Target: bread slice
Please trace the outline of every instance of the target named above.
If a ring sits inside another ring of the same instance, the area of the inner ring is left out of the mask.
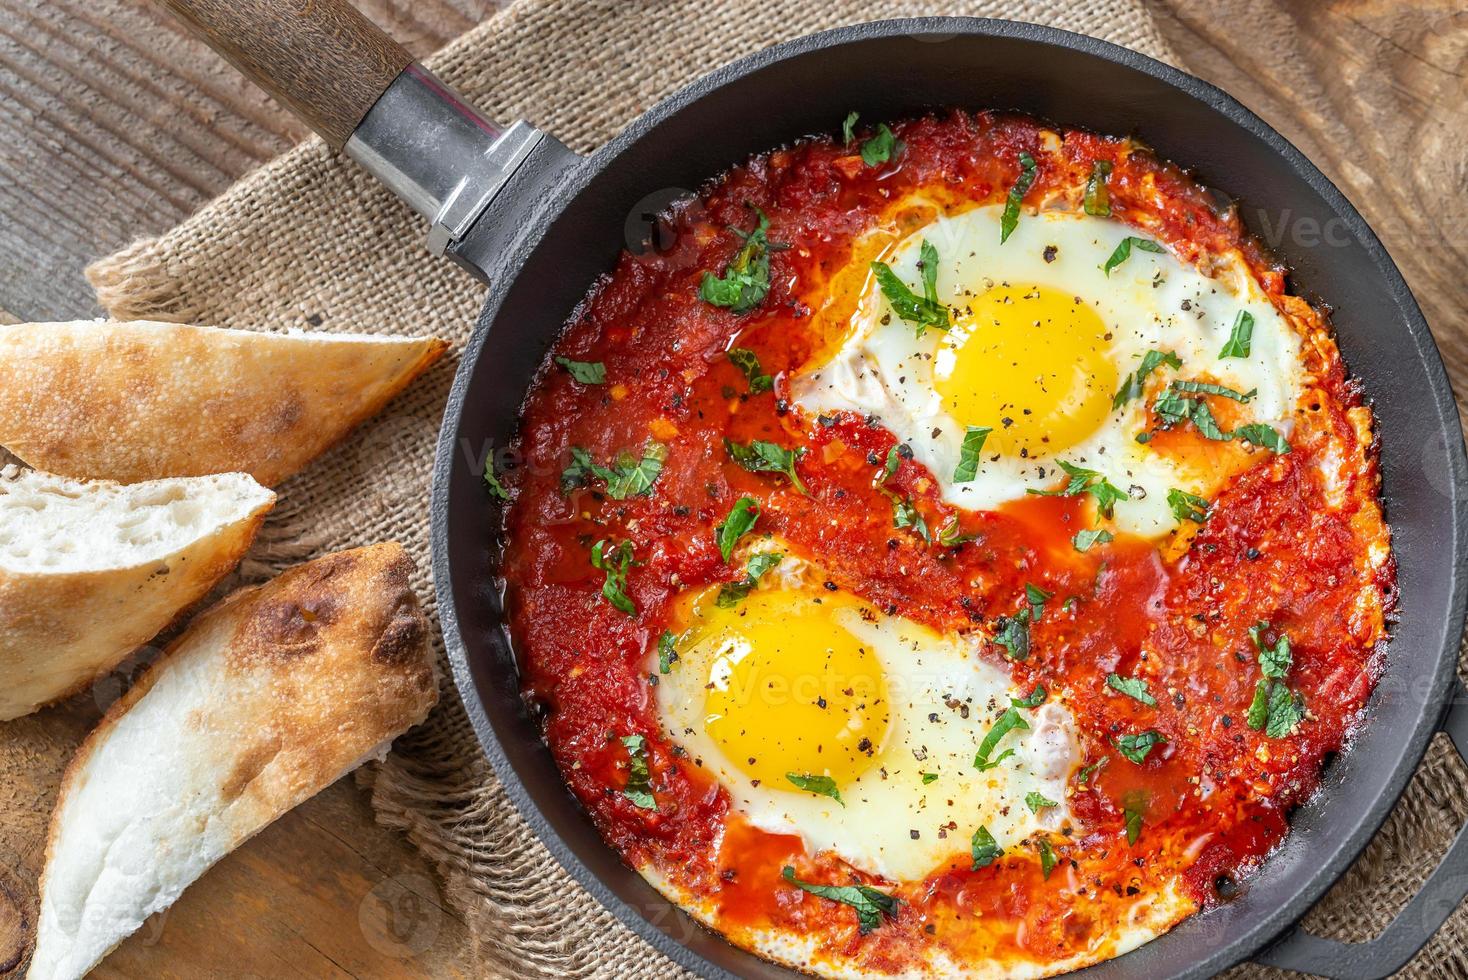
[[[80,689],[156,635],[187,608],[202,598],[243,557],[275,496],[244,474],[163,480],[125,486],[110,482],[83,482],[11,466],[0,468],[0,720],[12,719]]]
[[[125,482],[231,472],[248,473],[265,486],[276,486],[371,416],[443,354],[447,343],[434,338],[412,339],[354,335],[255,332],[156,322],[83,321],[0,325],[0,444],[32,467],[62,475]]]
[[[399,545],[388,543],[327,556],[287,571],[269,584],[235,593],[201,616],[114,706],[80,748],[65,773],[49,832],[36,945],[29,980],[70,980],[84,975],[150,915],[171,905],[189,884],[241,843],[364,761],[384,755],[395,737],[424,719],[438,698],[426,620],[408,582],[412,564]]]

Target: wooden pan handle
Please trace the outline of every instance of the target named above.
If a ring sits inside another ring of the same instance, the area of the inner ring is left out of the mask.
[[[340,151],[358,124],[389,85],[412,60],[408,53],[355,9],[347,0],[158,0],[184,22],[189,29],[308,124],[335,149]]]

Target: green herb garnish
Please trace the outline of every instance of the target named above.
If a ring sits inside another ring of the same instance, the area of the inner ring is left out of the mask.
[[[1147,681],[1139,678],[1125,678],[1115,673],[1110,673],[1106,680],[1107,686],[1150,707],[1157,707],[1157,702],[1149,692]]]
[[[626,449],[620,450],[611,468],[594,463],[588,451],[581,447],[571,447],[572,463],[562,472],[561,485],[563,492],[584,485],[594,478],[605,481],[607,497],[618,500],[647,495],[662,471],[668,452],[666,445],[650,440],[643,448],[641,458]]]
[[[1057,460],[1058,465],[1070,478],[1066,486],[1059,490],[1052,491],[1029,489],[1025,492],[1033,495],[1050,496],[1074,496],[1084,493],[1088,493],[1095,497],[1099,514],[1107,518],[1113,517],[1114,507],[1117,502],[1130,499],[1129,494],[1113,485],[1099,472],[1074,465],[1062,460]]]
[[[1092,530],[1083,530],[1074,535],[1072,539],[1074,549],[1079,552],[1085,553],[1095,544],[1106,544],[1113,540],[1113,535],[1105,529],[1096,529]]]
[[[880,927],[884,916],[890,918],[896,915],[900,903],[897,898],[867,885],[836,886],[812,884],[798,879],[792,866],[784,866],[782,876],[786,881],[811,894],[853,907],[857,914],[860,934],[866,934]]]
[[[1019,157],[1021,172],[1009,191],[1004,210],[1001,217],[1001,245],[1008,239],[1017,226],[1023,198],[1034,182],[1037,171],[1036,162],[1028,152],[1020,152]]]
[[[986,440],[992,429],[988,427],[967,426],[960,452],[960,460],[954,470],[953,482],[958,483],[972,482],[975,478],[981,461],[980,456]]]
[[[988,866],[1004,854],[987,827],[982,826],[973,835],[971,841],[972,870],[976,871]]]
[[[736,228],[729,229],[743,240],[743,244],[721,276],[717,277],[706,271],[701,281],[699,293],[701,299],[715,306],[726,308],[739,315],[750,312],[766,299],[770,286],[770,252],[787,246],[771,243],[767,237],[769,225],[766,215],[756,207],[757,225],[751,232],[745,232]]]
[[[606,376],[604,363],[575,361],[563,356],[558,356],[553,360],[560,366],[566,370],[574,380],[583,384],[594,385],[604,384]]]
[[[1012,730],[1025,730],[1030,727],[1013,704],[1002,713],[981,742],[975,758],[974,767],[980,771],[986,771],[997,766],[1014,753],[1012,749],[1007,749],[996,758],[990,759],[991,755],[1002,739]]]
[[[1291,452],[1291,447],[1284,437],[1269,425],[1260,423],[1254,423],[1241,426],[1232,433],[1233,436],[1254,445],[1282,455]]]
[[[1037,791],[1030,791],[1025,798],[1025,802],[1034,814],[1038,815],[1041,809],[1055,807],[1059,805],[1056,801],[1050,800]]]
[[[1134,845],[1141,836],[1143,815],[1146,807],[1145,800],[1130,794],[1124,804],[1124,822],[1126,838],[1129,846]]]
[[[1045,702],[1048,695],[1047,689],[1041,684],[1037,683],[1029,695],[1022,699],[1011,699],[1012,706],[1025,708],[1033,710]]]
[[[629,756],[627,780],[622,794],[640,808],[657,811],[658,807],[650,787],[650,769],[647,761],[645,739],[642,735],[631,735],[621,738],[622,743],[627,750]]]
[[[744,496],[737,501],[724,521],[715,528],[715,538],[724,561],[728,562],[737,543],[742,536],[753,528],[760,514],[759,505],[753,497]]]
[[[726,353],[729,359],[745,376],[749,383],[751,395],[757,395],[771,390],[773,386],[773,379],[769,374],[763,373],[759,359],[753,351],[743,348],[732,348]]]
[[[936,278],[939,259],[935,247],[925,239],[920,246],[920,272],[924,291],[922,297],[917,296],[885,262],[873,261],[870,267],[884,296],[901,319],[916,326],[916,336],[922,337],[928,328],[947,330],[950,325],[950,312],[946,305],[939,301],[936,289]]]
[[[1030,605],[1031,623],[1040,621],[1045,602],[1054,597],[1054,593],[1049,592],[1030,583],[1026,583],[1025,588],[1026,596]]]
[[[1180,358],[1173,352],[1153,349],[1145,353],[1137,370],[1123,379],[1122,385],[1113,399],[1113,410],[1119,409],[1132,399],[1142,397],[1146,380],[1152,371],[1165,364],[1175,369],[1180,369],[1182,365]]]
[[[672,666],[679,658],[675,645],[675,636],[669,631],[665,630],[661,635],[658,642],[659,662],[659,673],[664,674],[669,674]]]
[[[637,612],[636,606],[627,594],[627,575],[630,568],[637,563],[633,557],[633,544],[629,541],[623,541],[613,547],[608,539],[600,539],[591,548],[591,563],[594,568],[605,573],[602,595],[613,607],[628,615],[635,616]]]
[[[1248,311],[1240,310],[1232,327],[1231,336],[1218,355],[1220,359],[1225,358],[1247,358],[1250,354],[1252,333],[1255,321],[1252,315]]]
[[[1167,740],[1159,731],[1149,729],[1140,733],[1124,735],[1113,740],[1113,744],[1124,757],[1135,764],[1141,765],[1155,746],[1166,744]]]
[[[887,162],[902,152],[905,144],[897,138],[886,124],[878,124],[877,133],[862,143],[860,153],[864,163],[870,168]]]
[[[940,776],[936,773],[932,773],[924,772],[920,774],[921,776],[921,781],[923,785],[928,785],[937,780]]]
[[[1108,178],[1112,170],[1112,162],[1105,160],[1093,160],[1091,172],[1086,185],[1083,202],[1083,209],[1086,214],[1101,217],[1108,217],[1111,213],[1108,184]]]
[[[506,501],[510,499],[508,492],[498,478],[494,470],[494,459],[493,452],[486,458],[483,476],[488,491],[493,498],[502,501]]]
[[[1174,488],[1170,488],[1167,495],[1167,502],[1177,521],[1191,521],[1202,524],[1206,519],[1210,504],[1205,498]]]
[[[1036,845],[1039,854],[1043,879],[1047,881],[1056,865],[1057,860],[1053,850],[1047,839],[1041,837]]]
[[[783,559],[782,553],[762,552],[750,556],[747,563],[745,577],[738,581],[724,584],[716,596],[716,605],[720,608],[732,608],[744,599],[757,585],[762,576],[780,564]]]
[[[1304,704],[1301,696],[1290,691],[1284,680],[1293,663],[1290,641],[1282,631],[1277,633],[1278,639],[1272,646],[1265,642],[1264,633],[1271,627],[1262,621],[1249,629],[1250,636],[1258,652],[1258,660],[1262,676],[1257,683],[1254,697],[1248,710],[1246,721],[1251,729],[1264,731],[1268,738],[1282,738],[1289,734],[1304,718]]]
[[[1027,661],[1030,651],[1030,625],[1031,613],[1029,608],[1024,608],[1011,615],[997,617],[994,626],[994,643],[1004,647],[1009,658],[1016,661]]]
[[[843,123],[842,131],[843,139],[843,145],[849,145],[855,140],[855,126],[860,117],[858,112],[854,110],[848,114]]]
[[[809,496],[808,490],[800,479],[796,469],[796,463],[805,453],[804,448],[792,450],[784,448],[774,443],[756,440],[747,445],[735,443],[726,438],[725,447],[730,457],[743,468],[751,472],[772,472],[784,474],[799,492]]]
[[[790,772],[785,775],[789,782],[801,790],[833,799],[844,808],[844,804],[834,778],[827,775],[813,775]]]
[[[1130,256],[1133,248],[1144,251],[1161,254],[1166,252],[1165,248],[1153,240],[1132,236],[1127,236],[1118,245],[1102,267],[1103,271],[1108,277],[1111,271],[1126,261]]]

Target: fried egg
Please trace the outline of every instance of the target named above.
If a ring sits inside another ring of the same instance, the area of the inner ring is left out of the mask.
[[[1248,400],[1208,398],[1225,429],[1264,422],[1286,437],[1303,388],[1299,338],[1266,297],[1240,258],[1222,262],[1215,277],[1206,276],[1120,221],[1057,210],[1022,215],[1009,239],[1001,243],[1001,205],[939,217],[889,248],[882,258],[915,295],[923,296],[921,252],[924,241],[936,252],[936,296],[950,311],[950,328],[920,330],[904,319],[869,274],[844,341],[791,379],[795,402],[811,413],[848,411],[876,417],[931,471],[948,504],[985,511],[1034,491],[1053,491],[1067,482],[1060,462],[1097,472],[1129,496],[1115,505],[1114,528],[1153,538],[1179,524],[1167,500],[1172,489],[1211,499],[1226,478],[1264,456],[1241,441],[1210,441],[1185,426],[1146,442],[1157,422],[1149,407],[1152,397],[1174,380],[1224,385]],[[955,479],[969,428],[989,429],[973,479]],[[1146,374],[1144,398],[1119,396],[1151,350],[1173,356]],[[1247,356],[1220,357],[1244,313],[1253,321]],[[1108,261],[1130,237],[1130,255],[1107,271]]]
[[[850,593],[826,589],[812,567],[787,556],[779,573],[761,579],[760,586],[732,607],[718,603],[718,588],[685,597],[686,625],[677,640],[679,658],[657,685],[658,714],[669,739],[728,790],[732,808],[761,831],[802,836],[809,852],[831,851],[849,864],[892,881],[915,881],[950,866],[969,866],[974,834],[984,827],[1002,849],[1014,847],[1037,831],[1057,831],[1069,821],[1065,782],[1080,759],[1075,723],[1069,711],[1053,698],[1032,707],[1013,704],[1028,694],[1015,688],[1007,671],[981,656],[977,639],[941,633],[900,616],[888,615]],[[988,748],[989,769],[975,766],[981,744],[1008,711],[1017,714],[1023,725],[1006,725]],[[761,546],[789,554],[789,549],[767,541]]]

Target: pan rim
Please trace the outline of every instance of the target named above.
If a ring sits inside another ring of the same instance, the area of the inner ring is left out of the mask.
[[[776,63],[847,44],[896,35],[963,34],[1022,40],[1078,52],[1142,73],[1204,105],[1265,145],[1322,198],[1362,248],[1400,315],[1398,321],[1427,372],[1433,414],[1442,431],[1456,486],[1450,554],[1458,559],[1468,553],[1464,478],[1468,462],[1449,379],[1426,321],[1398,269],[1367,222],[1340,190],[1291,143],[1241,103],[1211,84],[1131,49],[1092,37],[1028,22],[962,17],[921,17],[866,22],[806,35],[743,57],[672,93],[575,166],[556,192],[540,204],[537,215],[548,220],[565,207],[616,157],[703,96]],[[464,351],[445,412],[436,458],[433,491],[433,564],[440,619],[454,678],[481,746],[510,798],[557,861],[615,917],[680,965],[706,977],[734,976],[665,931],[616,894],[551,825],[500,744],[477,690],[458,620],[449,568],[448,492],[469,381],[479,363],[488,330],[508,290],[492,289]],[[1307,913],[1366,848],[1396,804],[1418,766],[1447,704],[1468,597],[1468,580],[1456,559],[1447,599],[1450,613],[1421,707],[1389,779],[1324,860],[1286,902],[1176,975],[1182,977],[1206,977],[1257,953]],[[526,230],[499,263],[495,282],[510,282],[543,239],[549,220],[525,222]],[[1383,496],[1390,506],[1390,487],[1383,485]]]

